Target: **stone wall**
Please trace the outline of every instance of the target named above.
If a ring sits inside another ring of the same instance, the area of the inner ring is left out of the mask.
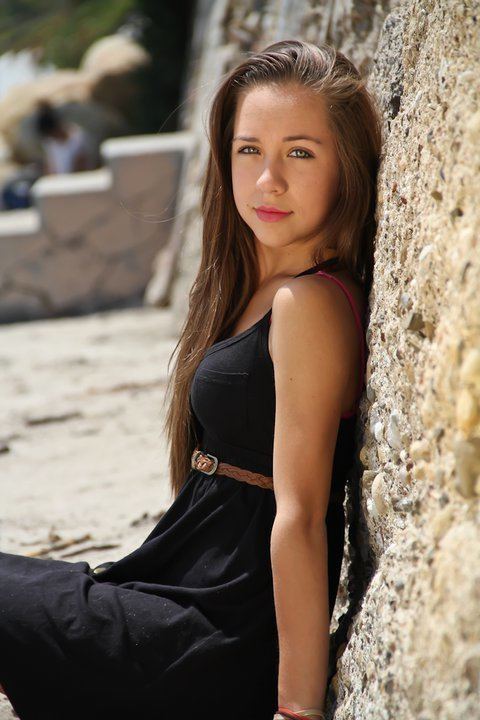
[[[188,292],[199,264],[201,231],[197,205],[207,150],[203,125],[208,102],[222,74],[241,59],[246,51],[258,49],[279,38],[294,37],[330,42],[348,55],[367,77],[383,113],[385,140],[378,190],[378,232],[376,240],[374,282],[370,298],[368,383],[358,424],[363,556],[369,559],[372,575],[339,662],[328,712],[338,720],[451,720],[480,718],[480,536],[478,508],[480,489],[480,328],[479,319],[480,263],[478,238],[479,204],[475,201],[480,133],[478,1],[420,0],[375,3],[350,0],[340,3],[296,1],[241,3],[234,0],[220,0],[213,6],[209,34],[198,66],[190,116],[196,144],[184,173],[175,237],[177,244],[170,257],[177,269],[172,294],[175,321],[179,329],[187,308]],[[167,299],[168,273],[151,280],[146,300],[154,304]],[[345,564],[335,617],[345,608]]]
[[[413,1],[402,5],[387,17],[375,56],[370,83],[383,108],[386,140],[380,177],[374,284],[370,301],[368,386],[362,416],[365,427],[362,490],[367,540],[376,560],[376,571],[343,659],[340,681],[344,688],[340,717],[463,718],[480,718],[479,688],[480,676],[480,530],[478,520],[478,500],[480,493],[480,257],[478,239],[479,207],[474,189],[478,180],[478,149],[480,137],[478,3]]]
[[[100,147],[106,166],[96,171],[42,177],[33,187],[34,205],[31,209],[0,213],[0,322],[16,321],[103,309],[125,303],[140,302],[152,272],[152,263],[159,251],[169,240],[177,207],[178,185],[184,159],[188,155],[191,145],[191,136],[187,131],[148,136],[117,138],[105,141]]]

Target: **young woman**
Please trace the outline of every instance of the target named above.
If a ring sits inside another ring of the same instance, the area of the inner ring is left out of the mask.
[[[376,176],[381,144],[378,112],[355,67],[335,49],[294,40],[275,43],[241,63],[224,78],[213,99],[209,124],[210,153],[203,191],[203,251],[168,390],[171,396],[166,420],[174,501],[140,547],[119,561],[92,569],[87,564],[0,554],[0,682],[23,720],[94,718],[209,718],[213,720],[271,720],[275,718],[322,717],[328,678],[329,625],[336,597],[344,544],[344,492],[355,453],[354,433],[357,405],[362,392],[366,356],[363,329],[371,273]]]

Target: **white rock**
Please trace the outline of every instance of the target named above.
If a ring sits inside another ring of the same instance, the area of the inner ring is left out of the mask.
[[[390,415],[387,429],[387,433],[386,438],[389,445],[393,448],[400,451],[403,447],[402,439],[398,424],[399,420],[398,414],[394,410]]]
[[[377,442],[379,442],[384,439],[383,438],[383,431],[384,427],[382,422],[381,421],[377,421],[374,425],[373,429],[373,433],[375,438]]]
[[[372,498],[377,510],[379,515],[385,514],[388,509],[388,505],[386,499],[387,491],[384,480],[384,475],[381,471],[375,478],[372,483],[371,491],[372,493]]]

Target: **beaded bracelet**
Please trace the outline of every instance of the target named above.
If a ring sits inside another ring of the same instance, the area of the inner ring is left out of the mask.
[[[318,720],[325,720],[325,716],[322,710],[314,709],[307,709],[299,711],[293,711],[287,708],[279,706],[277,711],[274,716],[273,720],[303,720],[303,718],[318,718]]]

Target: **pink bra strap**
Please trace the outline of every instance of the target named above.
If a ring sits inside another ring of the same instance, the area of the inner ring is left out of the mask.
[[[338,279],[332,275],[320,270],[315,273],[327,277],[331,279],[340,286],[346,295],[353,311],[356,324],[359,331],[361,343],[361,373],[357,385],[358,389],[357,396],[357,402],[362,393],[363,383],[363,376],[365,368],[365,362],[364,329],[357,309],[355,303],[351,294],[344,284]],[[340,416],[343,418],[347,418],[355,415],[356,410],[353,410]],[[271,324],[271,314],[269,321]]]
[[[315,273],[329,278],[335,282],[339,286],[340,286],[346,295],[353,311],[357,327],[360,335],[361,345],[361,372],[359,380],[357,384],[358,389],[357,396],[357,400],[360,396],[363,385],[363,377],[365,360],[364,331],[362,323],[357,309],[355,303],[351,294],[344,284],[337,278],[323,271],[318,271]],[[347,414],[348,416],[355,414],[352,412]]]

